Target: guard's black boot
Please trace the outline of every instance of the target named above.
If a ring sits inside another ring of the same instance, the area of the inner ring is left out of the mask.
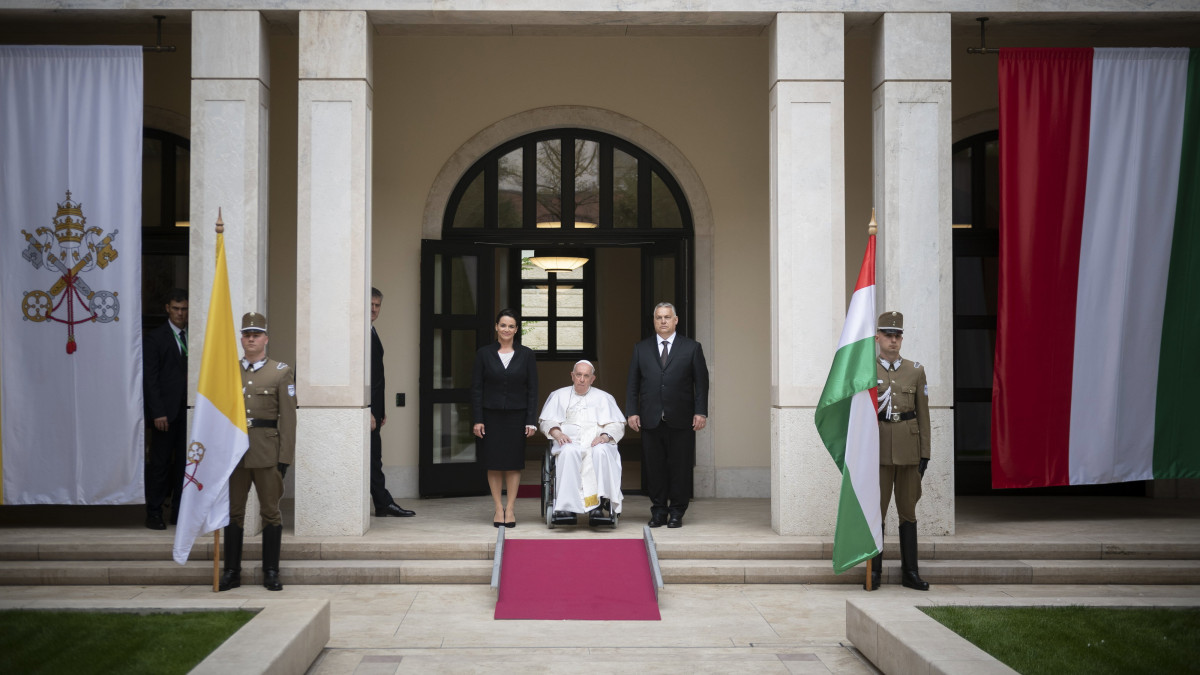
[[[243,540],[243,528],[232,524],[224,527],[225,541],[225,560],[224,569],[219,581],[219,591],[224,591],[240,587],[240,577]]]
[[[881,582],[882,562],[882,551],[872,559],[871,567],[870,582],[870,589],[864,582],[864,590],[873,591],[878,590]]]
[[[266,525],[263,530],[263,586],[270,591],[283,591],[283,586],[279,578],[279,565],[281,545],[282,525]]]
[[[929,590],[929,584],[920,578],[918,568],[917,523],[901,522],[899,526],[900,543],[902,562],[902,586],[921,591]]]

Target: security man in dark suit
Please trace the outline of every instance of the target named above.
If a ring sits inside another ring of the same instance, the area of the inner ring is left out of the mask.
[[[881,512],[885,516],[894,489],[898,514],[903,586],[924,591],[928,590],[929,584],[920,578],[918,569],[916,505],[921,496],[921,482],[930,458],[931,437],[926,374],[920,363],[902,359],[899,353],[903,338],[903,315],[899,312],[883,312],[878,318],[876,340],[879,350],[877,362],[877,396],[880,442],[880,480]],[[878,588],[883,553],[875,558],[872,568],[872,588]]]
[[[628,424],[635,431],[641,431],[649,493],[652,503],[649,527],[681,528],[692,490],[695,441],[695,432],[706,427],[709,380],[707,366],[700,343],[676,333],[678,317],[672,304],[664,302],[656,306],[653,316],[655,336],[635,344],[628,375],[625,410]]]
[[[371,332],[371,397],[370,401],[371,417],[370,449],[371,453],[370,482],[370,491],[376,516],[410,517],[415,515],[414,511],[403,508],[396,503],[386,487],[386,478],[382,468],[382,451],[381,428],[386,422],[385,394],[386,390],[383,357],[384,350],[380,338],[372,325]],[[371,299],[371,321],[373,325],[381,310],[383,296],[380,290],[373,287]]]
[[[283,477],[294,460],[296,419],[295,374],[291,366],[266,357],[268,338],[266,318],[261,313],[251,312],[242,317],[242,344],[245,357],[240,361],[249,439],[249,447],[229,478],[230,524],[225,528],[226,540],[225,568],[219,583],[219,591],[240,587],[240,579],[244,518],[248,493],[252,483],[256,489],[263,521],[263,586],[272,591],[282,591],[279,573],[282,526],[279,503],[283,493]]]
[[[173,500],[170,523],[176,524],[185,471],[187,438],[186,400],[188,360],[187,337],[188,313],[188,296],[185,290],[176,288],[168,294],[165,306],[168,321],[145,335],[143,351],[144,371],[144,401],[147,420],[150,424],[151,441],[144,471],[144,484],[146,507],[145,527],[164,531],[167,527],[163,517],[163,506],[169,495]]]

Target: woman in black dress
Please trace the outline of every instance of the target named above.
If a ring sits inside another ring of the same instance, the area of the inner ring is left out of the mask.
[[[497,316],[495,328],[498,341],[477,350],[472,379],[473,433],[478,438],[477,449],[488,474],[488,480],[495,509],[493,526],[515,527],[515,502],[524,465],[525,438],[532,436],[536,430],[538,388],[535,355],[529,348],[515,344],[514,339],[518,331],[518,323],[513,310],[503,309]],[[507,487],[507,505],[502,504],[501,490]]]

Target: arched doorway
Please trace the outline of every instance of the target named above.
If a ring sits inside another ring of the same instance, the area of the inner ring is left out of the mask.
[[[586,358],[597,364],[597,385],[624,401],[625,373],[633,343],[649,332],[652,305],[665,300],[677,305],[683,330],[694,335],[694,232],[692,211],[676,178],[653,155],[623,138],[587,128],[552,128],[526,134],[492,148],[462,172],[447,201],[439,239],[422,240],[422,259],[420,492],[422,496],[481,494],[487,491],[483,470],[476,460],[470,408],[470,372],[476,348],[493,340],[492,323],[497,310],[511,306],[523,317],[522,341],[539,355],[540,398],[568,383],[567,374],[575,360]],[[622,442],[627,490],[640,490],[640,441],[635,435]],[[565,255],[588,261],[568,272],[543,270],[538,259]],[[529,459],[540,457],[543,440],[530,441]]]

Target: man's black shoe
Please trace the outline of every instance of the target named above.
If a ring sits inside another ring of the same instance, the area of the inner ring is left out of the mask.
[[[683,526],[682,517],[683,516],[671,515],[667,524],[668,528],[679,528]]]
[[[220,578],[218,587],[219,591],[225,591],[240,587],[240,570],[225,569]]]
[[[411,517],[416,515],[414,511],[405,509],[393,502],[381,509],[377,508],[375,515],[378,517]]]
[[[660,527],[668,523],[668,517],[664,514],[653,514],[649,522],[648,523],[649,527],[655,528]]]
[[[165,530],[167,527],[160,512],[156,514],[147,514],[145,522],[145,527],[154,530]]]
[[[902,586],[919,591],[929,591],[929,583],[920,578],[916,570],[903,570],[901,578]]]
[[[272,569],[266,569],[264,572],[263,586],[269,591],[283,591],[283,586],[280,580],[278,570]]]

